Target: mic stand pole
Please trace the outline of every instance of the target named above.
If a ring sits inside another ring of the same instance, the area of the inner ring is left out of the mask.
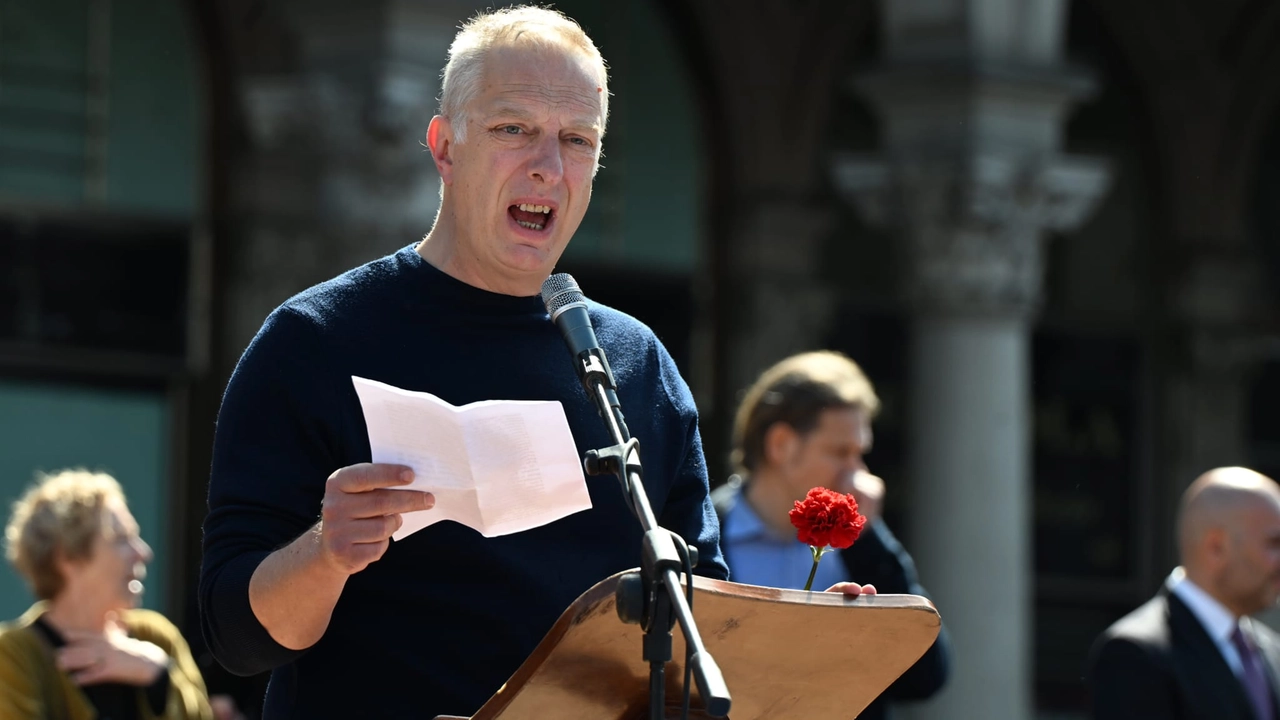
[[[641,570],[638,578],[633,574],[623,576],[616,593],[618,615],[624,622],[640,624],[644,630],[643,657],[650,665],[650,720],[665,720],[665,664],[672,659],[672,627],[678,621],[691,654],[689,664],[707,715],[724,718],[729,712],[731,699],[720,669],[703,644],[680,584],[678,573],[683,567],[682,556],[675,545],[674,534],[658,525],[644,490],[637,440],[630,437],[617,400],[612,376],[601,349],[584,350],[577,358],[579,374],[587,391],[594,394],[594,401],[615,442],[611,447],[587,452],[583,465],[590,476],[614,472],[622,483],[625,498],[644,531]],[[697,564],[696,547],[686,545],[692,566]]]

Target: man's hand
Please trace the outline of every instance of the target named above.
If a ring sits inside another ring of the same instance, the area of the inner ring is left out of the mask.
[[[840,582],[827,589],[826,592],[841,592],[850,597],[857,597],[861,595],[873,596],[877,593],[876,588],[872,584],[862,585],[852,582]]]
[[[69,673],[76,684],[85,685],[113,682],[142,687],[149,685],[167,669],[169,659],[165,651],[155,644],[129,637],[123,628],[114,619],[109,622],[105,633],[69,630],[64,633],[67,644],[58,650],[56,660],[59,669]]]
[[[860,513],[866,517],[868,523],[875,522],[881,515],[885,493],[885,485],[882,479],[864,470],[859,470],[853,475],[851,493],[855,498],[858,504]]]
[[[435,504],[431,493],[413,490],[396,489],[412,482],[412,471],[405,466],[367,463],[340,468],[327,479],[319,523],[296,540],[270,554],[255,570],[249,582],[249,601],[254,614],[275,641],[289,649],[303,650],[322,638],[348,577],[381,558],[388,549],[391,535],[402,525],[401,513],[430,509]]]
[[[364,463],[341,468],[328,478],[322,503],[321,522],[316,526],[323,558],[342,574],[350,575],[360,571],[383,556],[389,545],[390,538],[403,524],[402,513],[426,510],[434,506],[434,496],[427,492],[391,489],[410,484],[413,479],[413,470],[399,465]]]

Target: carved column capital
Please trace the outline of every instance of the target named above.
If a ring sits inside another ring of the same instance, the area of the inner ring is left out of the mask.
[[[1044,230],[1067,231],[1081,223],[1106,190],[1109,173],[1105,160],[1056,156],[1025,158],[988,153],[975,155],[961,161],[937,158],[908,158],[888,161],[849,155],[837,161],[836,175],[839,188],[870,222],[901,230],[907,255],[905,287],[909,301],[920,310],[964,314],[1026,315],[1037,307],[1042,284]]]

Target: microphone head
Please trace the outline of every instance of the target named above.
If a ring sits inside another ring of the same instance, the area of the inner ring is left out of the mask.
[[[541,297],[547,310],[553,321],[557,318],[559,314],[570,307],[586,307],[585,297],[573,277],[566,273],[557,273],[549,276],[544,282],[541,289]]]

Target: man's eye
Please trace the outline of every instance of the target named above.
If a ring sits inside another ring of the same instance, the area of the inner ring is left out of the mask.
[[[500,131],[506,134],[512,135],[516,135],[521,134],[522,130],[519,126],[509,125],[500,128]]]
[[[585,138],[579,137],[571,137],[568,141],[574,144],[584,146],[588,146],[589,142]]]

